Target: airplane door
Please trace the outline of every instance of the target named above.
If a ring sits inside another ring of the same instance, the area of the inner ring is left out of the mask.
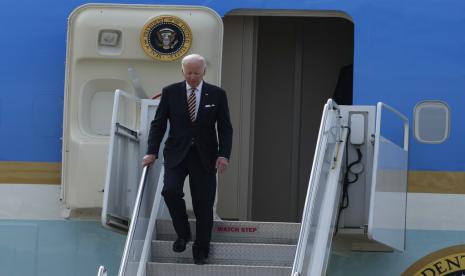
[[[376,113],[376,129],[374,139],[374,151],[371,193],[369,208],[368,231],[368,237],[384,244],[392,248],[403,251],[405,247],[406,213],[407,193],[408,142],[408,136],[409,132],[408,119],[402,114],[388,105],[382,103],[378,103]]]
[[[181,72],[181,60],[183,56],[194,53],[204,56],[207,62],[207,73],[204,81],[220,86],[222,52],[223,24],[220,16],[208,7],[188,6],[135,5],[109,4],[86,4],[73,11],[69,18],[67,46],[63,142],[62,198],[68,208],[73,209],[102,207],[102,196],[107,165],[113,102],[116,90],[125,91],[129,96],[141,99],[149,98],[161,92],[162,87],[183,80]],[[134,85],[128,75],[129,68],[138,73],[138,87]],[[126,119],[136,123],[140,120],[136,112],[131,112]],[[141,94],[141,86],[146,93]],[[126,216],[127,210],[120,214]]]

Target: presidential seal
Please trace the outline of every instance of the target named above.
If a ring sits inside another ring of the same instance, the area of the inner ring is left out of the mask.
[[[142,30],[140,38],[141,46],[146,54],[155,59],[163,61],[173,61],[178,59],[187,53],[192,43],[192,33],[190,28],[185,21],[175,16],[167,15],[163,15],[154,18],[145,24]]]
[[[465,275],[465,245],[457,245],[440,250],[432,253],[422,258],[409,267],[401,276],[460,276]]]

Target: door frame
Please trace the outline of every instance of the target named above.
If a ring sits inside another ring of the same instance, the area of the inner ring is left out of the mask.
[[[230,11],[224,16],[242,16],[244,19],[244,40],[242,45],[243,57],[241,67],[241,82],[240,117],[239,127],[237,131],[239,134],[238,149],[238,171],[236,181],[230,180],[232,185],[238,185],[238,220],[252,220],[253,172],[255,125],[255,98],[258,28],[258,17],[262,16],[285,17],[331,17],[342,18],[352,22],[354,21],[350,15],[341,11],[284,10],[265,10],[243,9]],[[291,210],[295,210],[294,214],[289,214],[293,217],[297,216],[297,210],[299,207],[297,192],[298,186],[296,185],[293,189],[292,193],[293,197]],[[294,133],[299,132],[301,108],[294,110],[293,117],[294,119],[293,128]],[[293,158],[292,171],[292,181],[298,181],[298,158]],[[298,156],[299,152],[299,148],[298,143],[293,143],[292,152],[292,156]],[[301,106],[295,103],[301,102],[301,97],[300,93],[294,93],[295,96],[293,100],[296,106]],[[303,52],[303,45],[299,45],[300,52],[296,53],[296,57]],[[301,73],[295,76],[296,82],[303,77]],[[300,63],[296,63],[295,67],[303,65]],[[294,139],[298,140],[298,135],[294,135]],[[298,89],[300,87],[295,87],[294,90]]]

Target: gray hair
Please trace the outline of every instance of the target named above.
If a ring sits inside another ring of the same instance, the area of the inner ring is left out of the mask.
[[[206,62],[204,57],[198,54],[191,54],[184,57],[181,62],[182,68],[183,69],[184,69],[184,65],[189,62],[194,61],[198,61],[202,62],[203,66],[204,71],[205,70],[207,66],[206,67]]]

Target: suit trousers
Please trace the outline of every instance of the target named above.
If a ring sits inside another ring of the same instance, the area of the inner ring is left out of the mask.
[[[194,248],[201,249],[208,255],[209,248],[213,223],[213,206],[215,198],[216,188],[216,173],[208,172],[203,166],[198,151],[194,143],[190,148],[186,156],[180,164],[172,168],[165,168],[164,183],[162,194],[170,213],[175,231],[180,238],[187,238],[191,235],[183,192],[184,180],[189,175],[189,181],[193,207],[196,220],[196,234]]]

